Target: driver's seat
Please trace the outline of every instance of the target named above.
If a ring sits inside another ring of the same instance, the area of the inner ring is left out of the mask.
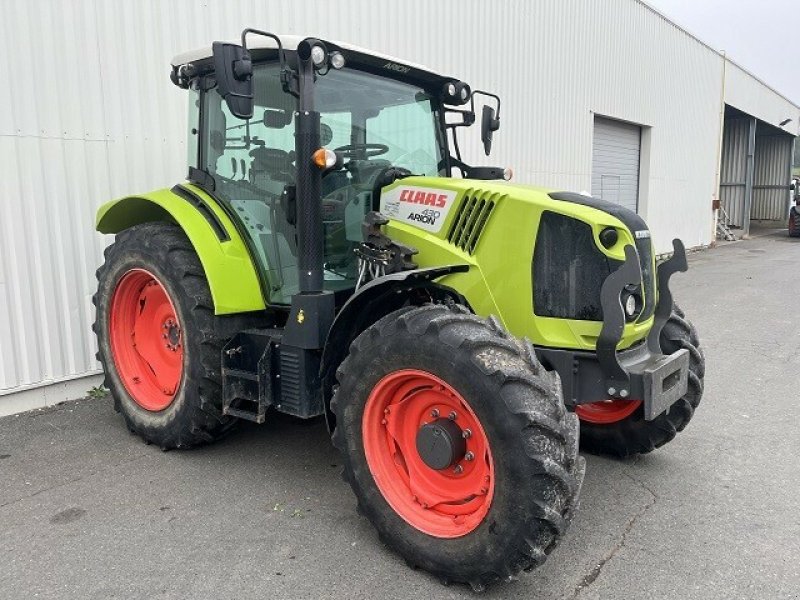
[[[334,171],[323,175],[321,192],[323,199],[338,190],[351,184],[350,179],[345,171]]]
[[[250,155],[253,159],[250,171],[252,183],[259,188],[277,196],[281,194],[285,185],[294,183],[296,170],[293,164],[294,152],[289,152],[279,149],[262,146],[251,151]]]

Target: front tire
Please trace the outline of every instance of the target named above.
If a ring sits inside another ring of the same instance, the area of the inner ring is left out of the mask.
[[[483,320],[462,310],[432,305],[393,312],[363,332],[351,345],[349,354],[336,373],[339,383],[331,405],[337,419],[332,441],[344,456],[344,473],[356,495],[360,511],[370,519],[384,542],[412,565],[429,571],[444,580],[468,583],[478,591],[496,579],[508,579],[543,562],[567,528],[575,508],[584,470],[584,460],[578,456],[577,419],[563,407],[558,376],[539,365],[531,345],[512,338],[493,319]],[[443,445],[452,454],[434,452]],[[422,431],[440,427],[440,433]]]
[[[97,271],[98,289],[93,299],[96,309],[95,331],[98,342],[98,359],[103,365],[106,386],[111,392],[116,410],[122,413],[129,430],[163,449],[186,448],[214,441],[228,432],[236,421],[221,412],[221,347],[235,332],[258,323],[254,316],[215,317],[209,287],[201,264],[189,240],[179,227],[164,223],[145,223],[120,232],[105,252],[105,262]]]
[[[644,408],[640,400],[627,401],[619,400],[580,405],[575,410],[581,421],[581,449],[593,453],[623,457],[650,452],[674,439],[677,434],[687,426],[702,398],[705,363],[696,329],[677,304],[673,304],[673,310],[660,335],[661,350],[667,355],[682,349],[689,351],[688,391],[669,410],[650,421],[644,420]]]

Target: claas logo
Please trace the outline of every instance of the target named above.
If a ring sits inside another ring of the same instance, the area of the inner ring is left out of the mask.
[[[400,196],[400,201],[416,204],[441,208],[445,207],[447,200],[447,195],[433,192],[426,192],[421,190],[407,189],[402,189]]]

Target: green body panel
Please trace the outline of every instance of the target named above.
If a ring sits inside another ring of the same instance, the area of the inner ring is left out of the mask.
[[[420,268],[450,264],[468,264],[472,268],[468,272],[449,275],[437,281],[462,294],[479,315],[497,315],[512,334],[529,338],[534,344],[551,347],[594,350],[602,326],[600,322],[534,316],[532,305],[533,292],[532,261],[540,217],[544,211],[557,212],[588,223],[595,233],[595,244],[602,253],[616,260],[625,261],[624,246],[634,243],[633,236],[621,221],[607,213],[587,206],[551,199],[545,189],[508,183],[445,178],[408,177],[384,188],[384,193],[401,186],[423,187],[457,193],[455,200],[438,232],[432,233],[406,222],[391,220],[387,227],[389,237],[418,249],[420,253],[413,258]],[[463,198],[476,195],[496,203],[471,254],[450,243],[447,238]],[[625,348],[644,338],[654,322],[652,317],[640,323],[626,324],[619,348]],[[609,225],[620,231],[619,241],[608,250],[600,245],[596,234]]]
[[[470,271],[444,276],[438,282],[462,294],[479,315],[496,315],[513,335],[528,337],[534,344],[548,347],[594,350],[602,324],[598,322],[535,316],[533,312],[532,260],[540,218],[545,210],[560,213],[582,221],[592,226],[596,247],[608,257],[620,261],[624,260],[624,246],[634,243],[632,234],[619,219],[598,209],[550,198],[546,189],[502,182],[430,177],[407,177],[383,189],[384,195],[399,187],[426,188],[455,194],[455,198],[438,232],[433,233],[412,224],[392,219],[385,228],[389,237],[420,250],[414,259],[421,268],[466,263]],[[97,214],[97,230],[103,233],[116,233],[139,223],[161,220],[177,223],[183,228],[198,254],[208,279],[217,315],[263,310],[267,305],[262,290],[268,282],[260,282],[258,272],[243,240],[226,212],[198,186],[188,186],[205,200],[228,232],[231,241],[220,241],[202,214],[193,206],[167,189],[111,201],[100,207]],[[448,241],[448,235],[464,198],[476,196],[494,202],[494,207],[472,252],[468,252]],[[652,319],[626,324],[619,348],[625,348],[646,337],[653,323]],[[608,250],[600,245],[596,234],[609,225],[620,232],[618,242]]]
[[[221,315],[263,310],[266,305],[258,275],[246,246],[231,220],[210,196],[197,186],[184,184],[205,201],[228,233],[229,241],[220,241],[211,225],[194,206],[168,189],[157,190],[146,194],[127,197],[107,202],[98,209],[96,219],[96,228],[100,233],[113,234],[140,223],[156,221],[175,222],[185,231],[200,259],[206,274],[214,303],[215,313]]]

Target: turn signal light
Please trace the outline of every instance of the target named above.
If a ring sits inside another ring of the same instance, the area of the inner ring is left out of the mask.
[[[313,153],[312,158],[314,164],[321,170],[326,170],[335,166],[337,162],[337,157],[335,152],[325,148],[320,148]]]

